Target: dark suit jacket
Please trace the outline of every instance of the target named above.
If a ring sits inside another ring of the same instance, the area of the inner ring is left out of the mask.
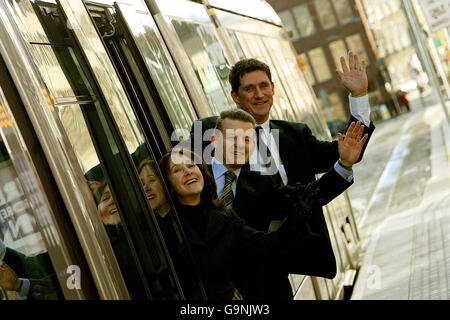
[[[277,231],[269,233],[258,231],[248,226],[243,219],[239,218],[233,210],[217,209],[209,206],[185,208],[186,206],[177,205],[177,211],[202,281],[207,292],[208,299],[215,300],[229,300],[233,297],[236,275],[243,275],[241,271],[258,270],[261,265],[269,264],[277,274],[298,273],[303,262],[289,252],[291,246],[296,249],[301,248],[307,244],[303,235],[294,221],[290,221],[290,216]],[[199,231],[198,225],[193,225],[191,218],[197,214],[202,215],[207,223],[203,232]]]
[[[236,194],[233,204],[233,210],[246,221],[247,225],[258,230],[267,231],[272,220],[285,220],[288,211],[283,195],[276,191],[269,176],[262,175],[258,172],[242,170],[237,181]],[[259,269],[245,270],[245,265],[238,275],[236,284],[245,299],[252,299],[283,300],[292,299],[292,289],[286,272],[276,272],[271,263],[267,263]],[[295,273],[306,274],[314,274],[322,276],[333,277],[336,270],[330,266],[335,266],[336,262],[325,226],[324,232],[319,232],[319,236],[305,240],[306,245],[299,247],[292,247],[289,252],[291,256],[288,261]],[[335,169],[331,169],[315,182],[315,186],[320,189],[320,197],[324,199],[320,204],[325,205],[349,187],[352,183],[348,182],[336,173]],[[314,214],[318,214],[317,208]]]
[[[17,251],[7,248],[4,262],[16,273],[18,278],[25,278],[30,280],[30,289],[28,297],[29,300],[54,300],[65,299],[60,289],[58,281],[49,257],[47,253],[41,254],[31,257],[25,255]]]

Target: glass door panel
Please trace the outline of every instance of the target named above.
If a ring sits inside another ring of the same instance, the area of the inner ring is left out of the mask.
[[[251,34],[236,32],[237,38],[247,58],[256,58],[268,64],[271,70],[272,80],[275,84],[274,105],[272,108],[271,113],[272,119],[294,120],[294,116],[290,102],[280,80],[270,56],[264,47],[262,41],[259,36]]]
[[[316,136],[324,140],[329,139],[321,116],[318,111],[317,102],[313,96],[308,84],[302,75],[295,57],[289,44],[287,41],[271,38],[264,38],[263,40],[267,49],[272,53],[271,56],[285,88],[291,98],[295,112],[295,121],[306,122]]]
[[[190,59],[191,64],[196,74],[202,85],[214,115],[218,115],[222,111],[235,107],[235,104],[230,95],[231,87],[228,81],[228,76],[230,68],[226,60],[221,47],[214,33],[214,27],[209,24],[202,24],[175,19],[172,19],[172,23],[185,50]]]
[[[184,86],[178,74],[175,66],[153,19],[148,10],[144,4],[134,6],[117,3],[118,15],[124,23],[136,46],[145,63],[145,65],[153,80],[166,110],[175,129],[185,129],[189,130],[191,125],[196,118],[196,115]]]

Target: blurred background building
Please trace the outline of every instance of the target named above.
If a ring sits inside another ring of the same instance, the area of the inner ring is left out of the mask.
[[[268,0],[267,2],[276,10],[291,35],[291,40],[298,54],[299,60],[323,108],[324,113],[329,123],[348,119],[349,114],[347,92],[338,82],[334,74],[336,68],[341,68],[339,58],[350,50],[356,52],[361,58],[366,60],[369,83],[369,95],[374,117],[381,118],[383,111],[379,108],[385,105],[384,110],[389,110],[389,117],[405,110],[400,108],[396,97],[399,90],[406,92],[418,89],[422,91],[429,79],[423,69],[415,47],[409,24],[400,0]]]

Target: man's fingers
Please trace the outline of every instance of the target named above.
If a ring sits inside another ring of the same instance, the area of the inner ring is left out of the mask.
[[[354,67],[354,56],[352,51],[349,51],[348,54],[348,58],[349,68],[351,71]]]
[[[348,72],[349,70],[346,63],[345,59],[342,55],[340,58],[340,60],[343,72],[344,73]]]
[[[361,126],[361,122],[359,121],[357,121],[352,129],[351,134],[350,132],[349,138],[353,139],[357,139],[356,138],[359,132],[359,130]]]
[[[364,126],[362,125],[360,125],[358,132],[356,136],[356,140],[359,141],[361,138],[363,134],[364,130]]]
[[[339,143],[343,142],[343,135],[340,133],[338,133],[338,142],[339,140],[338,144]]]
[[[367,133],[366,133],[362,139],[361,139],[359,143],[362,145],[364,145],[364,144],[367,140],[369,136]]]
[[[355,125],[356,125],[355,122],[352,122],[348,128],[346,133],[346,137],[348,136],[352,136]]]
[[[360,66],[357,54],[354,54],[354,68],[355,70],[359,70]]]

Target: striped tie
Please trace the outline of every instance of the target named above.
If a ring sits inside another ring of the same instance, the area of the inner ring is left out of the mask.
[[[225,200],[225,209],[231,209],[234,198],[232,187],[233,186],[233,182],[236,178],[236,175],[231,171],[227,171],[225,174],[225,185],[222,193],[222,197],[221,199]]]

